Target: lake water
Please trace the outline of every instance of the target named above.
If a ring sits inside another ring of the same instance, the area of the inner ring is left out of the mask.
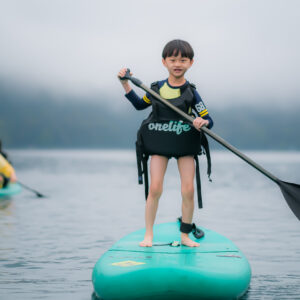
[[[85,300],[90,299],[93,291],[91,279],[92,270],[97,260],[115,242],[128,233],[144,227],[144,187],[137,184],[137,171],[134,151],[68,150],[17,150],[9,151],[20,181],[45,194],[48,198],[38,198],[32,193],[26,190],[0,206],[0,300],[59,299]],[[211,184],[206,177],[206,158],[200,158],[204,205],[204,209],[195,211],[194,221],[199,225],[216,231],[231,239],[243,252],[249,260],[253,275],[249,291],[243,299],[300,299],[300,224],[287,205],[278,186],[230,152],[212,152],[213,171]],[[300,183],[300,152],[250,152],[246,154],[282,180]],[[174,221],[181,213],[180,184],[176,161],[171,160],[167,171],[164,188],[157,217],[157,223]]]

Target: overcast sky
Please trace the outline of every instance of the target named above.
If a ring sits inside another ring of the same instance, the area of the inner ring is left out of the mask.
[[[33,87],[48,89],[52,92],[80,96],[99,95],[99,101],[107,101],[103,94],[124,94],[116,77],[118,70],[124,66],[130,67],[133,73],[146,84],[167,77],[167,73],[161,63],[162,48],[170,40],[177,38],[189,41],[195,50],[195,63],[186,75],[187,79],[196,84],[198,90],[207,105],[226,105],[230,102],[244,104],[250,100],[258,104],[290,106],[298,101],[300,94],[300,66],[299,62],[300,44],[300,1],[296,0],[164,0],[126,0],[105,0],[0,0],[0,78],[17,82]]]

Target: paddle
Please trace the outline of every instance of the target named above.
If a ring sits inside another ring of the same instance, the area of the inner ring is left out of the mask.
[[[284,197],[286,201],[290,208],[300,221],[300,185],[292,183],[282,181],[266,170],[258,164],[248,157],[239,151],[238,149],[231,145],[222,138],[207,128],[203,127],[200,129],[216,141],[235,154],[243,160],[266,176],[274,182],[279,186]],[[128,68],[124,77],[120,78],[122,80],[129,80],[135,85],[139,87],[150,94],[154,97],[159,101],[177,113],[181,116],[192,125],[194,118],[173,105],[168,101],[152,90],[146,86],[138,79],[130,75],[130,71]]]
[[[35,193],[37,197],[41,198],[46,197],[46,196],[33,189],[19,181],[16,182],[18,183],[23,187],[28,190]]]

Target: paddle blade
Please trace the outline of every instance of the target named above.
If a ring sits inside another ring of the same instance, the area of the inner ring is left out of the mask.
[[[36,193],[37,197],[42,198],[46,198],[46,196],[38,192]]]
[[[300,185],[297,184],[280,181],[279,180],[278,184],[286,201],[293,212],[300,221]]]

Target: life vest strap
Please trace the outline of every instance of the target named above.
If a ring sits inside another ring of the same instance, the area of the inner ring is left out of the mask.
[[[210,150],[208,142],[206,135],[202,132],[201,133],[201,150],[202,150],[200,154],[205,154],[207,159],[207,174],[210,182],[212,181],[210,177],[211,175],[211,161]]]
[[[201,185],[200,170],[198,157],[196,154],[194,157],[196,165],[196,183],[197,191],[198,203],[198,207],[199,209],[203,208],[202,198],[201,187]]]
[[[137,140],[136,143],[136,157],[137,161],[138,177],[138,184],[143,184],[143,179],[142,162],[142,154],[143,156],[141,149],[140,150],[139,140]]]
[[[145,188],[145,199],[147,200],[148,195],[149,191],[149,187],[148,170],[148,158],[149,156],[144,154],[143,157],[142,161],[143,167],[144,180]]]
[[[138,135],[138,138],[136,142],[136,156],[137,160],[138,176],[138,182],[139,184],[143,184],[144,182],[145,190],[145,199],[147,200],[148,195],[149,191],[149,187],[148,170],[148,161],[149,155],[143,153],[143,147],[141,141],[141,140]]]

